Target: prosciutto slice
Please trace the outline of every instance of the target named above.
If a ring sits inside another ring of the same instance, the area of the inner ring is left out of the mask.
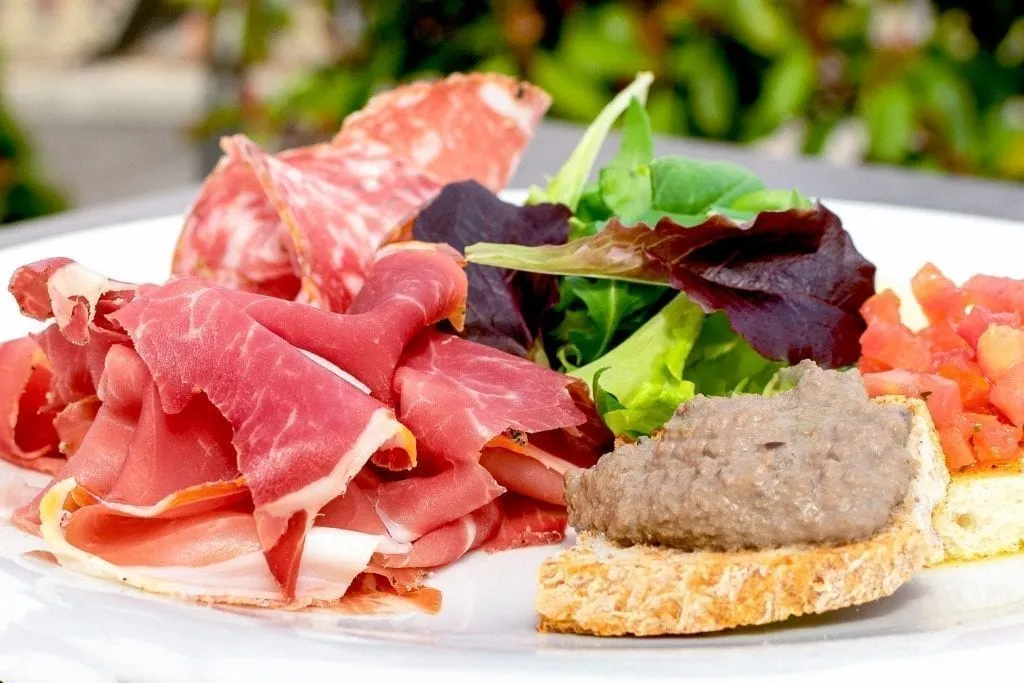
[[[392,379],[402,353],[412,338],[426,327],[443,320],[449,320],[456,329],[461,328],[465,310],[467,283],[461,255],[444,245],[409,242],[386,247],[379,252],[366,282],[345,315],[332,314],[312,307],[267,297],[226,290],[222,293],[261,324],[293,345],[327,360],[367,386],[372,396],[390,404]]]
[[[113,316],[127,331],[154,378],[164,413],[181,413],[195,394],[202,391],[230,424],[239,467],[252,496],[257,530],[270,569],[288,597],[294,597],[304,540],[317,512],[338,495],[378,449],[400,448],[415,462],[415,441],[407,429],[396,420],[391,410],[305,355],[261,325],[209,285],[195,278],[179,278],[133,301]]]
[[[303,546],[302,569],[291,597],[283,597],[276,579],[269,570],[253,516],[245,511],[226,509],[184,517],[148,519],[125,518],[98,504],[76,509],[65,524],[61,522],[73,501],[77,485],[73,478],[57,482],[40,501],[41,532],[49,548],[65,567],[150,591],[203,602],[222,602],[248,605],[301,607],[308,605],[327,605],[338,607],[353,581],[363,572],[376,550],[395,551],[388,538],[343,529],[313,528]]]
[[[62,460],[52,455],[58,442],[58,436],[52,425],[54,413],[48,410],[46,396],[51,380],[51,370],[47,358],[36,342],[30,336],[0,344],[0,457],[21,466],[51,474],[61,466]]]
[[[500,526],[496,532],[483,547],[487,552],[495,552],[534,545],[545,545],[562,541],[567,524],[567,512],[564,506],[551,505],[521,496],[511,494],[502,497],[502,517]]]
[[[482,545],[498,531],[502,523],[502,509],[497,501],[492,501],[478,509],[456,519],[426,534],[415,541],[409,551],[401,554],[378,554],[373,561],[376,565],[389,568],[428,568],[439,567],[454,562],[472,550]]]
[[[105,315],[96,316],[98,311],[114,310],[134,295],[136,286],[108,279],[66,258],[51,258],[29,264],[16,270],[11,279],[9,287],[24,315],[42,321],[54,319],[63,336],[71,343],[82,345],[89,340],[91,328],[104,327]]]
[[[335,145],[345,145],[355,141],[373,141],[388,145],[393,154],[410,159],[443,184],[465,180],[475,180],[496,192],[504,189],[516,169],[522,152],[551,103],[551,97],[537,86],[504,75],[475,73],[453,75],[435,82],[417,82],[374,96],[364,108],[348,117],[334,140]],[[487,154],[466,153],[475,149],[487,149]]]
[[[479,462],[481,451],[487,443],[508,429],[528,434],[576,426],[585,422],[588,416],[579,409],[567,388],[573,379],[528,361],[486,346],[428,329],[419,335],[409,347],[395,376],[395,393],[399,398],[399,419],[412,430],[425,453],[441,455],[454,462]]]

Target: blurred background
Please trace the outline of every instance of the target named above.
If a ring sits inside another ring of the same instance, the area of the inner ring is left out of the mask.
[[[658,76],[648,106],[657,132],[753,146],[775,156],[819,155],[832,164],[894,164],[927,173],[961,174],[1024,183],[1024,0],[489,0],[0,0],[0,224],[198,181],[219,157],[216,140],[222,133],[242,130],[270,147],[289,146],[331,136],[346,114],[360,107],[372,93],[412,79],[468,70],[502,71],[526,77],[553,93],[552,117],[585,123],[639,70],[650,69]]]

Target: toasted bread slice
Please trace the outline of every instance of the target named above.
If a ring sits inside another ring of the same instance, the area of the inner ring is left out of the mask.
[[[954,474],[947,495],[935,511],[935,527],[945,545],[945,560],[950,561],[974,560],[1024,551],[1024,473],[1021,462],[1014,462],[995,469]]]
[[[596,534],[581,533],[574,547],[560,551],[542,564],[536,603],[539,630],[608,636],[627,635],[649,636],[711,632],[747,625],[758,625],[870,602],[892,594],[927,563],[943,559],[942,542],[933,527],[933,511],[945,495],[949,481],[935,429],[923,401],[886,396],[878,402],[903,404],[912,411],[913,420],[909,444],[917,469],[907,495],[888,526],[870,540],[838,546],[795,546],[769,550],[734,552],[687,552],[652,546],[621,547]]]

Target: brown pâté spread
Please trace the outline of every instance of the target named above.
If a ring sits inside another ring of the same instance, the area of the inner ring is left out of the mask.
[[[795,388],[772,396],[748,395],[719,398],[699,396],[680,407],[659,436],[620,446],[588,470],[572,470],[566,474],[566,496],[570,523],[575,529],[599,532],[619,544],[658,544],[685,550],[728,550],[773,548],[799,544],[842,544],[867,539],[885,527],[907,494],[914,472],[908,445],[912,414],[902,406],[871,403],[857,371],[825,371],[807,361],[786,371],[796,382]]]

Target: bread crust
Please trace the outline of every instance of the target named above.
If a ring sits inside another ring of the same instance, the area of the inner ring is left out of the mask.
[[[891,595],[927,563],[942,559],[942,543],[933,528],[932,515],[949,482],[934,427],[923,401],[886,396],[878,402],[903,404],[912,410],[911,450],[918,467],[906,499],[887,527],[869,540],[837,546],[796,546],[770,550],[735,552],[683,552],[669,548],[643,545],[622,548],[597,534],[581,533],[574,547],[560,551],[541,565],[536,603],[539,631],[607,636],[693,634],[782,621],[790,617],[824,612],[869,602]]]

